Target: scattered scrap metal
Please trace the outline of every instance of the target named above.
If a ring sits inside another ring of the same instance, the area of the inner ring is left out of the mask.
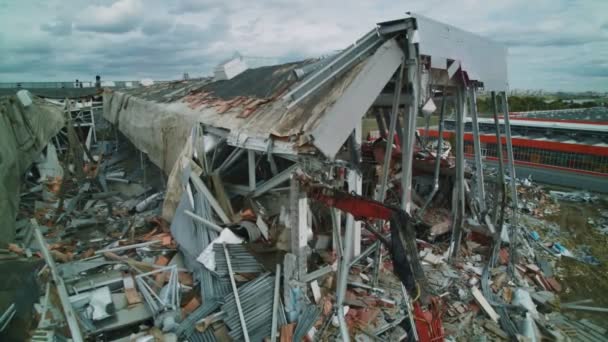
[[[559,295],[564,289],[554,260],[564,257],[590,263],[589,253],[568,250],[556,240],[549,243],[528,223],[557,208],[553,199],[594,201],[593,194],[547,192],[515,176],[508,121],[505,125],[507,156],[499,160],[498,176],[484,168],[478,140],[472,169],[464,159],[463,118],[469,109],[476,123],[475,90],[482,85],[500,91],[502,76],[468,60],[429,60],[439,47],[427,45],[434,22],[418,16],[400,20],[380,24],[356,44],[328,59],[258,69],[215,83],[204,80],[137,89],[131,95],[106,93],[104,111],[126,136],[110,128],[106,132],[74,124],[70,118],[72,101],[65,102],[67,143],[56,140],[47,144],[43,160],[26,173],[16,224],[16,240],[4,250],[8,256],[40,263],[36,273],[42,295],[32,309],[36,317],[27,334],[32,340],[49,341],[68,337],[73,340],[144,341],[277,341],[414,341],[469,340],[479,336],[493,340],[607,340],[606,330],[588,320],[574,320],[559,312]],[[359,86],[376,87],[366,92],[373,102],[357,102],[357,112],[366,113],[388,81],[395,90],[390,116],[376,115],[380,133],[363,142],[355,131],[338,132],[336,125],[309,130],[318,120],[334,124],[353,111],[340,96],[343,91],[354,97]],[[133,127],[136,122],[127,112],[154,106],[145,99],[158,99],[159,92],[165,100],[184,99],[190,111],[202,107],[209,121],[225,115],[222,124],[158,119],[141,123],[163,131],[160,137]],[[441,97],[440,118],[446,116],[448,100],[456,111],[457,129],[454,144],[416,136],[415,123],[418,110],[432,116],[436,94]],[[301,131],[280,121],[282,135],[267,139],[241,137],[238,132],[277,125],[274,115],[296,114]],[[21,309],[12,303],[0,312],[0,334],[7,332]],[[507,95],[492,91],[496,123],[499,110],[508,117]],[[427,83],[436,90],[423,96],[418,80],[442,79],[442,85]],[[448,31],[474,49],[480,46],[463,32],[452,27]],[[399,119],[402,89],[409,97],[405,103],[412,116]],[[562,306],[570,310],[605,310],[575,302]],[[252,77],[265,86],[250,92]],[[376,73],[387,78],[370,82],[366,75]],[[303,108],[313,110],[318,117],[304,117]],[[414,38],[416,29],[420,30],[420,47]],[[305,131],[313,135],[294,137]],[[500,55],[503,48],[490,49]]]

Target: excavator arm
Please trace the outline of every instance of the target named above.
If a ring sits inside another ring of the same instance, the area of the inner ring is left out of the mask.
[[[426,279],[418,257],[415,233],[409,216],[401,209],[388,206],[380,202],[365,198],[361,196],[321,186],[308,186],[306,190],[309,197],[323,203],[329,207],[337,208],[352,215],[358,220],[378,219],[390,222],[391,234],[390,242],[375,231],[370,229],[385,245],[390,252],[393,263],[393,270],[408,291],[414,291],[417,283],[421,286],[426,285]]]
[[[395,210],[379,202],[362,197],[355,194],[350,194],[345,192],[327,188],[325,187],[311,187],[308,192],[309,197],[325,204],[329,207],[333,207],[339,209],[352,215],[358,220],[373,219],[390,220]]]

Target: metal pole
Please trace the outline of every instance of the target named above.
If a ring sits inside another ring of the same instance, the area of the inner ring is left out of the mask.
[[[220,234],[223,230],[223,228],[216,224],[194,213],[189,210],[184,210],[184,213],[192,218],[197,221],[206,225]]]
[[[102,254],[110,252],[117,252],[134,249],[139,248],[146,247],[162,242],[159,240],[155,240],[151,241],[140,243],[112,248],[103,249],[99,250],[94,253],[96,255]]]
[[[517,191],[516,180],[516,173],[514,165],[514,159],[512,143],[512,138],[510,126],[509,110],[508,105],[508,100],[506,92],[502,92],[502,106],[504,118],[504,126],[506,138],[507,155],[508,171],[511,177],[510,183],[511,189],[512,201],[513,215],[514,225],[517,217],[516,212],[518,205]]]
[[[380,134],[381,137],[386,138],[387,131],[386,130],[386,125],[385,125],[383,117],[380,111],[384,110],[382,108],[378,108],[374,110],[374,114],[378,128],[379,128]]]
[[[273,156],[273,151],[272,153],[273,145],[273,140],[269,139],[267,146],[266,155],[267,153],[267,160],[270,166],[271,172],[273,176],[276,176],[278,173],[277,165]]]
[[[55,283],[61,304],[64,310],[65,316],[71,335],[73,342],[83,342],[84,340],[77,320],[76,315],[70,302],[69,297],[62,278],[58,274],[54,260],[49,251],[44,238],[38,228],[35,228],[35,235],[44,258],[50,269],[53,280]]]
[[[417,79],[418,75],[418,57],[416,53],[416,47],[414,43],[414,29],[408,29],[407,34],[407,56],[408,60],[407,75],[407,83],[411,93],[412,99],[405,117],[404,137],[402,152],[402,177],[401,181],[402,193],[402,198],[401,207],[406,213],[411,214],[411,192],[412,170],[412,163],[416,125],[416,121],[418,110],[418,94],[419,92]]]
[[[275,285],[274,289],[273,308],[271,326],[271,342],[275,342],[277,338],[278,313],[279,303],[279,295],[280,283],[281,269],[279,264],[276,265]]]
[[[475,163],[477,183],[477,189],[478,197],[477,199],[479,208],[481,215],[485,215],[486,210],[484,180],[483,173],[483,169],[481,155],[481,150],[479,129],[478,122],[478,113],[476,99],[476,89],[472,86],[469,91],[469,97],[471,110],[473,134],[474,152]]]
[[[360,254],[351,260],[350,265],[349,267],[353,267],[353,266],[376,250],[377,244],[381,242],[377,241],[376,242],[372,244],[365,250]]]
[[[388,172],[390,164],[394,142],[394,138],[398,114],[399,105],[402,86],[403,74],[405,67],[405,63],[402,63],[397,76],[394,98],[393,97],[392,110],[390,120],[389,131],[387,141],[387,145],[385,149],[384,162],[382,169],[382,176],[380,184],[380,189],[377,200],[380,202],[384,202],[386,192],[386,188],[388,180]]]
[[[201,161],[203,166],[204,174],[208,174],[212,171],[209,164],[207,157],[207,148],[205,144],[205,136],[204,127],[201,123],[193,127],[192,138],[192,151],[195,157]],[[196,144],[200,135],[200,142],[202,154],[201,156],[197,156],[197,148]]]
[[[347,215],[344,240],[343,239],[344,249],[342,256],[339,277],[337,284],[337,293],[336,304],[338,308],[338,317],[342,339],[345,342],[349,342],[350,338],[344,317],[343,306],[347,285],[350,262],[350,258],[352,254],[353,244],[354,222],[354,217],[351,215]]]
[[[224,251],[225,256],[227,263],[229,274],[231,284],[234,295],[237,308],[239,316],[244,337],[245,341],[248,342],[250,341],[243,312],[241,304],[238,293],[238,291],[234,277],[234,273],[233,272],[229,253],[225,243],[222,243]]]
[[[241,156],[245,153],[245,149],[239,148],[235,148],[222,163],[219,167],[213,171],[222,174],[227,168],[231,167],[234,163],[238,161]]]
[[[377,194],[377,200],[380,202],[384,202],[386,194],[386,185],[387,187],[389,169],[391,162],[392,151],[394,143],[394,139],[398,115],[399,110],[400,98],[403,80],[403,75],[405,67],[405,61],[403,61],[397,75],[395,91],[393,99],[392,108],[389,127],[389,131],[387,139],[387,144],[385,150],[384,160],[381,177],[380,188],[379,192]],[[375,252],[376,257],[373,272],[372,282],[373,286],[377,286],[379,273],[382,265],[382,243],[376,243]],[[381,226],[384,221],[379,220],[378,222]]]
[[[295,277],[298,281],[301,276],[307,274],[307,248],[309,224],[308,217],[309,206],[307,197],[305,192],[301,191],[300,185],[294,174],[291,179],[290,190],[290,209],[291,241],[291,252],[297,256],[297,266],[295,270]]]
[[[286,169],[275,175],[270,179],[260,183],[258,186],[256,183],[256,188],[250,195],[255,198],[264,194],[269,191],[273,190],[283,183],[290,179],[291,175],[298,169],[298,164],[296,163]]]
[[[457,91],[456,122],[455,132],[456,136],[456,150],[455,148],[456,160],[455,190],[453,193],[454,198],[452,202],[455,206],[453,210],[452,235],[451,239],[449,256],[451,260],[458,255],[459,248],[462,235],[462,225],[464,218],[464,169],[465,165],[464,154],[464,121],[465,101],[464,94],[466,90],[459,87]]]
[[[502,142],[500,128],[500,123],[498,119],[498,109],[495,92],[491,92],[492,101],[493,109],[493,115],[496,131],[496,144],[498,163],[498,172],[497,187],[498,185],[497,193],[502,195],[502,199],[501,209],[499,214],[498,204],[499,206],[498,196],[496,196],[495,204],[494,221],[495,225],[497,225],[498,232],[502,233],[503,227],[502,223],[504,207],[505,203],[504,204],[506,189],[504,179],[504,162],[502,150]]]
[[[419,339],[418,333],[416,329],[415,320],[415,318],[409,294],[408,294],[406,289],[404,285],[402,284],[401,283],[401,288],[404,301],[404,305],[406,306],[407,313],[407,317],[409,320],[410,325],[412,334],[412,340],[417,342]]]
[[[441,155],[443,144],[444,117],[446,108],[446,87],[443,87],[443,93],[439,121],[438,135],[436,156],[433,183],[433,189],[426,201],[420,212],[419,216],[422,217],[426,209],[431,202],[434,197],[439,189],[439,182],[441,162]]]
[[[190,172],[190,179],[200,195],[205,197],[209,202],[209,203],[219,217],[222,221],[222,222],[226,224],[231,223],[231,221],[226,214],[221,206],[201,179],[194,172]]]
[[[332,222],[332,227],[334,242],[334,248],[337,253],[338,260],[340,260],[344,252],[342,239],[341,232],[341,212],[337,209],[330,209],[331,216]]]
[[[361,172],[353,169],[349,169],[347,174],[348,184],[348,189],[350,193],[355,193],[358,195],[362,195],[362,185],[363,185]],[[349,257],[351,258],[360,254],[361,250],[361,233],[362,225],[361,221],[354,221],[353,244],[353,248]],[[360,122],[355,130],[358,134],[355,134],[355,143],[360,147],[361,139],[360,141],[361,133],[361,124]],[[356,159],[360,161],[359,153],[357,153]]]
[[[255,163],[255,152],[252,150],[248,150],[248,167],[249,185],[249,189],[250,191],[254,191],[256,187]]]
[[[518,236],[516,233],[518,222],[517,212],[518,208],[518,203],[516,179],[516,173],[514,165],[514,159],[512,143],[512,137],[511,133],[508,103],[508,98],[505,90],[502,94],[502,105],[503,111],[505,132],[506,136],[507,154],[508,169],[511,177],[510,181],[511,191],[511,201],[512,215],[509,235],[510,245],[512,246],[516,246],[516,240]],[[514,268],[513,267],[517,252],[516,248],[511,248],[510,255],[511,262],[509,263],[508,268],[509,272],[513,275]]]

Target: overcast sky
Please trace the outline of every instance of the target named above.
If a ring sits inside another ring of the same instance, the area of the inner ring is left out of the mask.
[[[509,79],[511,88],[579,91],[586,90],[608,91],[608,0],[468,0],[456,1],[422,0],[396,1],[347,0],[343,1],[319,0],[185,0],[181,1],[145,0],[0,0],[0,82],[58,80],[93,80],[98,73],[106,80],[179,79],[185,71],[192,77],[210,74],[215,65],[238,52],[245,56],[264,57],[283,62],[318,56],[343,48],[372,28],[375,23],[400,17],[407,11],[419,13],[502,42],[509,47]]]

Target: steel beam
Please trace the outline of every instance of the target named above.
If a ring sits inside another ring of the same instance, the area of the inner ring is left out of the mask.
[[[271,172],[273,176],[277,176],[278,172],[277,166],[274,158],[272,150],[273,148],[273,143],[271,139],[269,139],[266,152],[267,156],[267,160],[270,166]]]
[[[247,151],[248,155],[248,169],[249,187],[250,191],[254,191],[256,187],[255,163],[255,153],[252,149]]]
[[[396,120],[396,132],[399,139],[398,146],[400,146],[401,147],[404,140],[403,137],[404,132],[403,128],[401,124],[401,120],[399,116],[398,116]],[[389,123],[390,123],[390,114],[389,112],[385,112],[384,115],[385,121]]]
[[[350,265],[351,268],[360,261],[376,251],[377,247],[377,244],[380,244],[380,241],[376,241],[367,248],[360,254],[353,259],[351,260]]]
[[[335,78],[347,70],[351,65],[381,44],[383,40],[374,29],[369,32],[355,43],[340,53],[326,65],[317,70],[284,96],[283,99],[287,101],[291,101],[287,107],[290,108],[331,80]]]
[[[507,156],[508,169],[510,177],[511,197],[511,204],[512,214],[510,226],[509,238],[511,246],[516,246],[518,235],[516,234],[518,225],[518,204],[517,181],[514,163],[514,159],[512,143],[512,139],[509,114],[508,99],[506,92],[502,92],[502,103],[504,126],[506,138]],[[513,274],[514,261],[516,260],[517,248],[511,248],[509,268],[509,272]]]
[[[341,211],[335,208],[330,210],[331,214],[332,224],[333,242],[334,250],[336,251],[338,260],[340,260],[342,255],[343,255],[344,251],[341,233]]]
[[[333,271],[334,271],[334,267],[332,265],[328,265],[324,267],[323,267],[312,272],[306,274],[301,277],[299,281],[303,283],[307,283],[319,278]]]
[[[111,252],[118,252],[133,249],[145,247],[146,247],[162,242],[159,240],[154,240],[152,241],[151,241],[140,243],[112,248],[107,248],[99,250],[98,250],[93,254],[97,255],[106,253]]]
[[[349,269],[353,246],[354,218],[352,215],[348,214],[346,218],[345,234],[344,239],[344,252],[341,259],[340,266],[340,271],[338,275],[336,300],[336,304],[338,308],[338,317],[340,325],[341,337],[343,341],[348,342],[351,340],[346,325],[344,318],[343,305],[347,286]]]
[[[271,342],[276,342],[277,338],[278,320],[279,301],[280,287],[280,281],[281,271],[280,264],[276,264],[275,284],[273,298],[273,308],[271,326]]]
[[[402,146],[402,173],[401,186],[402,190],[401,207],[406,213],[411,214],[411,194],[412,172],[412,164],[416,126],[416,120],[419,107],[418,103],[419,85],[418,79],[419,73],[419,63],[416,46],[414,39],[414,29],[408,29],[407,34],[407,56],[408,60],[407,75],[407,80],[408,88],[411,92],[412,100],[405,115],[404,122],[404,130]]]
[[[405,19],[401,19],[384,22],[377,24],[379,34],[387,36],[410,30],[415,29],[415,19],[411,18],[407,18]]]
[[[380,134],[381,137],[386,138],[387,134],[387,130],[382,113],[383,109],[381,108],[378,108],[374,109],[374,114],[376,121]]]
[[[281,184],[289,180],[293,172],[298,168],[298,164],[294,164],[272,178],[266,181],[258,186],[256,186],[255,190],[251,193],[252,197],[258,197],[275,188]]]
[[[493,115],[495,127],[497,145],[498,169],[497,185],[498,187],[497,196],[495,196],[494,223],[497,227],[499,234],[498,239],[502,234],[503,228],[504,210],[506,195],[506,190],[504,174],[504,163],[500,125],[498,117],[498,106],[495,92],[491,92],[491,96],[493,108]],[[499,203],[499,198],[498,194],[500,194],[502,198],[502,203]]]
[[[51,272],[51,275],[56,286],[61,304],[64,310],[65,316],[71,335],[72,340],[75,342],[83,342],[84,340],[78,323],[77,318],[72,306],[63,280],[57,271],[56,265],[47,246],[46,242],[39,229],[35,227],[35,235],[44,258]]]
[[[336,252],[339,262],[338,277],[340,273],[343,265],[342,263],[344,259],[344,247],[343,240],[341,234],[341,212],[337,209],[330,209],[332,221],[333,240],[334,248]],[[339,326],[342,336],[345,336],[346,341],[349,341],[348,330],[344,316],[343,306],[336,305],[336,309]],[[335,293],[338,293],[340,288],[338,287]]]
[[[456,166],[456,174],[453,195],[454,197],[452,202],[454,206],[453,211],[452,233],[450,245],[450,249],[449,257],[451,261],[458,255],[462,233],[462,226],[464,218],[465,195],[464,172],[465,165],[464,150],[464,118],[466,107],[465,94],[466,90],[462,88],[458,88],[457,93],[456,122],[456,146],[455,150]]]
[[[195,173],[191,172],[190,175],[190,179],[196,188],[198,192],[206,198],[209,202],[211,206],[222,221],[223,223],[227,224],[231,222],[230,220],[220,205],[204,183]]]
[[[244,338],[246,342],[250,341],[244,315],[239,296],[238,291],[234,277],[234,274],[232,268],[230,256],[227,248],[225,243],[223,243],[223,248],[229,272],[229,276],[237,308]]]
[[[508,100],[506,92],[501,93],[502,101],[502,105],[504,125],[506,140],[508,171],[511,178],[510,181],[512,200],[512,207],[513,211],[514,219],[516,219],[516,214],[518,206],[517,190],[516,179],[516,173],[514,165],[514,159],[512,143],[512,138],[510,124],[509,111],[508,104]]]
[[[405,68],[405,61],[403,61],[400,68],[397,73],[396,86],[393,99],[388,135],[386,140],[387,142],[385,149],[384,160],[381,177],[380,188],[376,199],[380,202],[384,202],[388,180],[389,167],[391,163],[392,150],[395,140],[395,132],[397,124],[397,120],[399,115],[399,109],[401,90],[403,86],[403,75]],[[372,278],[372,282],[373,286],[377,286],[379,273],[382,266],[382,244],[376,242],[375,253],[376,258]],[[383,221],[379,221],[380,225],[382,225]]]
[[[485,200],[485,188],[484,181],[480,139],[478,121],[476,90],[473,86],[469,90],[469,98],[471,110],[472,124],[475,162],[477,186],[477,201],[481,215],[485,215],[487,210]]]
[[[223,228],[213,222],[210,221],[194,213],[189,210],[184,210],[184,213],[192,218],[197,221],[205,225],[219,233],[223,232]]]
[[[358,171],[352,170],[348,170],[348,186],[349,192],[354,193],[358,195],[362,195],[362,175]],[[354,221],[353,228],[353,239],[352,243],[353,243],[352,253],[349,258],[359,255],[361,251],[361,233],[362,223],[359,221]],[[347,217],[351,214],[347,214]]]
[[[307,260],[308,222],[308,199],[303,192],[300,191],[300,186],[298,181],[295,177],[291,177],[290,192],[290,211],[291,247],[291,251],[296,257],[297,266],[295,270],[295,279],[298,280],[307,273]]]
[[[235,148],[222,163],[219,167],[213,171],[221,174],[222,173],[236,162],[238,161],[241,156],[245,153],[245,149],[239,148]]]
[[[444,119],[446,108],[446,104],[447,100],[445,95],[446,89],[444,86],[443,91],[444,95],[442,99],[438,126],[438,133],[437,148],[435,160],[434,170],[433,185],[433,189],[431,193],[428,197],[419,213],[419,217],[423,216],[426,209],[429,206],[439,189],[439,182],[441,163],[441,158],[443,143]]]
[[[395,141],[394,137],[395,133],[399,109],[399,102],[401,91],[397,91],[394,96],[393,101],[390,119],[389,129],[385,151],[380,186],[380,190],[377,195],[377,200],[380,202],[384,202],[388,180],[388,172],[391,160],[393,146]],[[397,76],[396,89],[401,89],[402,87],[403,75],[405,67],[405,62],[403,62],[398,72]]]

